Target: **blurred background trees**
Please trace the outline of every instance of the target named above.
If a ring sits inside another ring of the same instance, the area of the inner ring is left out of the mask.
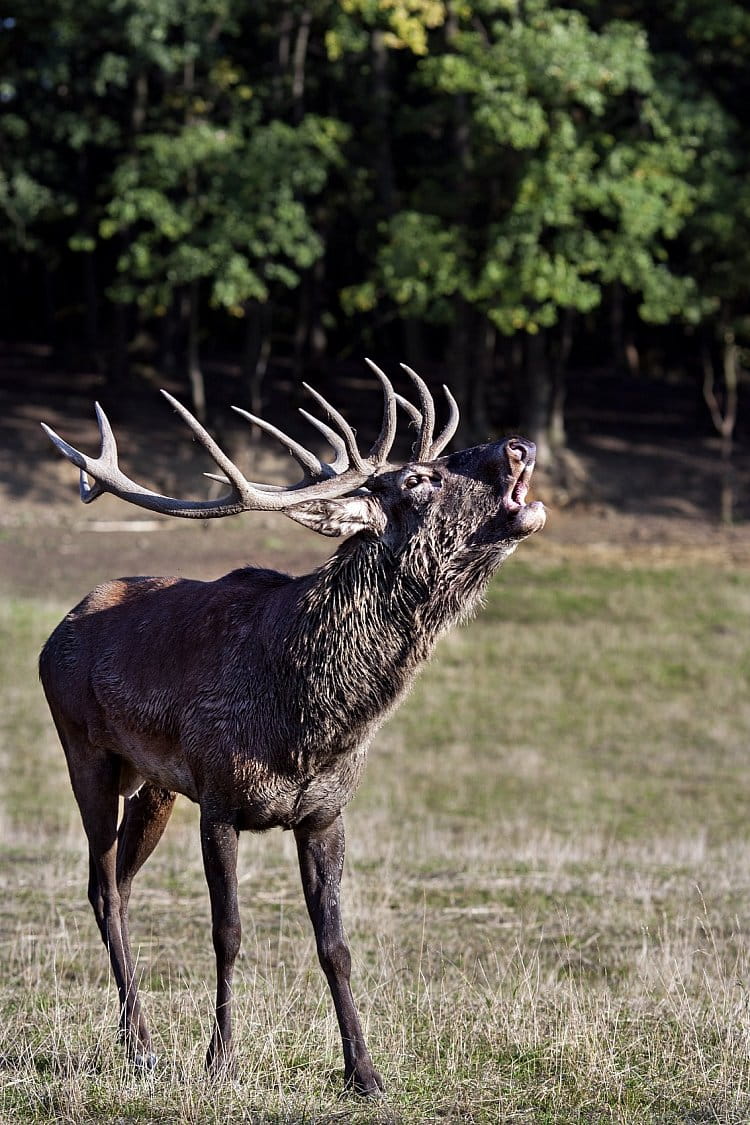
[[[645,378],[677,373],[702,387],[729,472],[743,355],[750,333],[750,10],[733,0],[586,0],[558,5],[542,0],[137,0],[25,0],[0,21],[0,335],[6,342],[35,341],[73,371],[88,368],[118,387],[152,370],[183,384],[203,416],[218,360],[237,377],[236,401],[258,410],[271,380],[312,367],[328,371],[370,352],[383,363],[401,357],[433,378],[448,379],[462,402],[465,441],[516,425],[538,440],[541,461],[564,465],[566,384],[579,370],[612,369]]]

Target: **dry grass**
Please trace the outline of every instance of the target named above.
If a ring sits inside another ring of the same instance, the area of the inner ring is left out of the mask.
[[[133,900],[133,928],[161,1066],[148,1080],[129,1074],[116,1041],[116,998],[85,896],[86,868],[82,835],[54,733],[43,711],[34,664],[40,642],[66,606],[15,599],[2,608],[0,660],[1,1019],[0,1121],[79,1122],[550,1122],[744,1122],[750,1119],[749,1011],[750,847],[746,826],[750,789],[750,706],[745,687],[750,666],[748,573],[677,564],[656,569],[548,561],[533,553],[510,561],[479,620],[447,640],[405,707],[378,738],[363,789],[350,807],[345,913],[354,955],[355,985],[374,1056],[387,1081],[388,1097],[375,1107],[339,1097],[341,1046],[299,891],[293,842],[286,832],[242,839],[240,872],[244,935],[237,994],[237,1079],[207,1084],[201,1066],[210,1026],[213,960],[194,809],[182,802],[164,841],[138,881]]]

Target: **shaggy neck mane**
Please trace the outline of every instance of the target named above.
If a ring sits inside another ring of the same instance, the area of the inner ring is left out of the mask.
[[[409,539],[402,550],[393,551],[384,540],[360,535],[347,542],[319,569],[300,580],[300,592],[291,627],[287,630],[286,647],[293,670],[295,721],[319,738],[322,727],[340,729],[358,729],[382,721],[410,685],[419,666],[428,658],[437,639],[458,619],[469,615],[478,602],[497,563],[497,552],[465,547],[459,559],[454,552],[437,550],[426,538]]]

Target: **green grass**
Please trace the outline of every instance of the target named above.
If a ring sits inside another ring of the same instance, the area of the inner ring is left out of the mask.
[[[152,1079],[129,1074],[116,1041],[116,995],[85,896],[86,852],[62,757],[41,698],[34,662],[43,638],[67,606],[29,600],[6,602],[0,616],[0,1122],[321,1122],[726,1123],[750,1120],[750,833],[750,697],[750,575],[698,565],[656,569],[553,564],[534,556],[513,558],[499,578],[479,619],[446,639],[408,701],[375,741],[365,782],[347,814],[349,844],[343,906],[354,956],[354,984],[374,1056],[387,1082],[388,1097],[375,1107],[339,1097],[341,1046],[299,891],[292,836],[285,832],[242,838],[240,872],[244,933],[236,1000],[237,1078],[210,1085],[201,1068],[211,1020],[213,954],[194,807],[182,801],[166,836],[135,886],[132,914],[146,1001],[162,1065]]]

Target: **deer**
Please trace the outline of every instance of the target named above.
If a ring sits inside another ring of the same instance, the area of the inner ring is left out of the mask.
[[[308,574],[292,576],[268,569],[243,566],[214,581],[138,576],[103,582],[74,607],[51,634],[40,655],[40,678],[63,749],[89,848],[88,896],[120,996],[119,1034],[133,1067],[150,1072],[157,1062],[141,1001],[129,932],[129,904],[133,879],[159,843],[179,794],[199,805],[202,856],[209,896],[216,969],[216,1000],[206,1064],[212,1075],[232,1066],[232,977],[241,939],[237,870],[239,834],[280,828],[294,832],[304,897],[315,937],[317,953],[335,1007],[343,1048],[345,1089],[363,1096],[380,1096],[384,1084],[371,1059],[351,991],[351,954],[342,923],[340,889],[346,844],[342,811],[357,789],[374,734],[406,694],[442,634],[477,609],[490,579],[521,541],[545,526],[545,507],[527,496],[535,459],[535,444],[515,436],[444,454],[459,425],[458,406],[445,386],[449,417],[436,437],[436,404],[424,380],[403,364],[419,406],[396,392],[384,372],[367,360],[382,388],[383,411],[379,434],[365,456],[347,419],[316,390],[303,384],[327,419],[300,410],[331,447],[334,459],[326,461],[266,420],[235,406],[239,414],[281,443],[303,472],[296,484],[252,483],[184,405],[162,393],[221,472],[204,474],[230,486],[216,499],[189,500],[162,495],[135,482],[121,470],[112,426],[98,402],[95,406],[101,444],[99,457],[85,456],[43,423],[51,442],[80,472],[80,499],[89,504],[105,491],[137,507],[179,518],[212,519],[250,511],[277,512],[318,533],[344,539],[330,559]],[[417,430],[409,461],[388,461],[397,432],[397,406]]]

